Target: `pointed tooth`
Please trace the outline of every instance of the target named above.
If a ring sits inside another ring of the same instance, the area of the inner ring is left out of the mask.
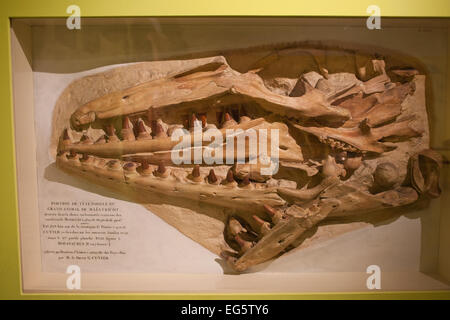
[[[201,121],[198,120],[195,114],[196,113],[193,113],[190,119],[189,124],[189,130],[192,131],[196,128],[199,127],[201,128]]]
[[[199,165],[195,165],[191,173],[190,178],[192,180],[196,182],[198,182],[202,181],[202,179],[200,175],[200,167]]]
[[[95,160],[94,156],[86,154],[85,152],[80,160],[84,165],[93,165],[95,161]]]
[[[113,125],[112,124],[105,126],[105,130],[107,138],[106,142],[115,142],[120,141],[116,135],[115,131],[116,131]]]
[[[163,161],[161,161],[158,166],[157,170],[154,172],[155,176],[163,178],[165,178],[169,176],[170,170],[167,168],[166,167]]]
[[[256,222],[259,227],[259,233],[263,235],[267,234],[271,230],[270,223],[267,222],[258,217],[259,216],[253,215],[253,218],[255,222]]]
[[[143,133],[147,133],[147,131],[144,125],[144,122],[141,120],[139,120],[137,124],[138,126],[138,132],[139,134]]]
[[[164,162],[160,162],[159,166],[158,164],[158,170],[157,168],[158,173],[163,174],[166,172],[167,168],[165,166]]]
[[[234,177],[234,175],[232,169],[229,169],[228,173],[227,171],[226,182],[229,183],[235,182]]]
[[[155,134],[154,134],[156,138],[166,138],[168,137],[161,124],[159,123],[157,123],[155,127]]]
[[[71,140],[70,136],[69,135],[68,129],[66,129],[68,128],[64,129],[62,136],[63,144],[66,145],[70,145],[72,143]]]
[[[241,186],[244,187],[250,185],[250,182],[249,175],[246,175],[243,179],[241,183]]]
[[[199,177],[200,175],[200,167],[199,165],[195,165],[192,171],[192,176],[195,177]]]
[[[151,175],[152,173],[152,171],[147,160],[143,160],[141,163],[141,165],[138,170],[139,173],[145,176]]]
[[[63,135],[63,140],[70,140],[70,136],[69,135],[67,127],[65,130],[64,128]]]
[[[150,107],[147,111],[147,120],[150,125],[152,133],[156,131],[156,128],[157,118],[153,107]]]
[[[208,176],[208,182],[211,184],[215,184],[219,181],[218,180],[214,171],[214,169],[211,169]]]
[[[272,222],[275,224],[279,222],[283,217],[282,213],[276,210],[270,206],[265,204],[264,207],[264,208],[271,218]]]
[[[252,242],[248,241],[247,241],[243,239],[238,235],[236,235],[235,238],[236,241],[239,245],[241,249],[241,252],[244,253],[250,249],[253,245]]]
[[[149,165],[148,161],[144,160],[141,162],[141,167],[144,171],[145,170],[149,169]]]
[[[144,122],[142,119],[138,119],[137,124],[137,130],[138,134],[137,136],[137,140],[145,140],[152,139],[151,135],[150,135],[145,127]]]
[[[269,223],[263,220],[259,217],[257,215],[253,215],[252,217],[258,225],[262,225],[266,223]]]
[[[224,116],[225,120],[226,121],[230,121],[234,119],[232,117],[228,112],[224,114],[226,115]]]
[[[197,117],[196,117],[195,113],[193,113],[190,118],[190,124],[189,122],[190,128],[192,128],[196,125],[197,121]]]
[[[202,128],[205,128],[207,125],[207,119],[206,114],[202,114],[201,113],[200,118],[202,124]]]
[[[184,129],[189,130],[189,116],[187,115],[183,115],[182,118],[182,124],[184,128]]]
[[[122,129],[129,129],[131,128],[130,121],[128,116],[124,116],[126,117],[123,117],[122,122]]]
[[[237,123],[232,117],[229,113],[225,113],[225,117],[224,115],[225,120],[222,126],[222,128],[226,128],[236,125]]]
[[[251,184],[249,176],[250,175],[246,175],[243,179],[239,185],[240,188],[250,189],[254,189],[254,184]]]
[[[121,134],[124,141],[135,141],[136,139],[133,130],[131,126],[131,122],[128,117],[129,116],[125,116],[122,120],[122,125]]]
[[[91,139],[88,135],[84,133],[81,138],[80,141],[81,144],[91,144],[93,143]]]
[[[248,231],[242,226],[238,220],[232,217],[229,220],[228,225],[228,229],[231,235],[234,236],[235,236],[242,232],[245,233]]]
[[[111,124],[110,124],[105,127],[105,131],[108,136],[114,136],[115,134],[115,129],[113,125]]]

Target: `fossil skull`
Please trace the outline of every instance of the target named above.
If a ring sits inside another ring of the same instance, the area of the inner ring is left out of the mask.
[[[93,182],[110,186],[115,185],[144,199],[149,194],[162,194],[168,203],[180,199],[216,207],[224,213],[222,257],[237,271],[243,271],[252,266],[274,258],[293,247],[304,234],[323,221],[411,204],[422,194],[438,195],[439,158],[428,148],[428,126],[425,107],[425,76],[415,72],[405,72],[406,68],[386,70],[385,61],[353,53],[356,71],[331,72],[333,65],[324,65],[323,59],[326,49],[296,48],[278,52],[280,57],[298,52],[313,58],[316,64],[315,70],[306,70],[294,79],[271,74],[277,64],[271,60],[255,62],[257,68],[239,72],[233,69],[223,56],[199,59],[159,62],[158,67],[167,65],[169,71],[162,76],[108,92],[76,107],[65,127],[53,124],[58,132],[56,163],[63,170]],[[195,154],[211,153],[211,136],[207,139],[209,132],[214,132],[215,139],[222,138],[214,150],[217,162],[212,162],[203,157],[196,161]],[[186,155],[184,162],[174,164],[174,154],[181,152]],[[244,143],[240,157],[236,145],[240,137]],[[251,140],[250,130],[266,133]],[[261,170],[276,163],[276,170]],[[183,139],[186,143],[177,149]],[[268,147],[264,150],[261,141]]]

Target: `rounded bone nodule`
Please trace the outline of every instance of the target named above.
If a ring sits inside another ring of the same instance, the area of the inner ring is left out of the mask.
[[[388,162],[384,162],[384,163],[379,164],[373,174],[375,184],[380,187],[384,188],[388,188],[391,187],[397,183],[399,178],[398,169],[396,165],[392,163]]]
[[[344,168],[352,171],[358,169],[362,163],[362,157],[358,156],[360,157],[351,157],[347,158],[344,162]]]
[[[335,158],[331,156],[328,156],[326,160],[323,160],[322,173],[324,176],[329,177],[335,176],[336,177],[345,175],[345,170],[343,169],[343,165],[337,163]]]
[[[132,172],[136,170],[137,165],[135,163],[131,162],[128,162],[124,164],[123,168],[125,171]]]
[[[109,169],[114,170],[119,170],[121,169],[121,165],[120,161],[116,160],[111,160],[106,163],[108,164],[106,164]]]
[[[215,184],[218,183],[218,180],[216,175],[214,169],[211,169],[207,178],[209,183],[211,184]]]

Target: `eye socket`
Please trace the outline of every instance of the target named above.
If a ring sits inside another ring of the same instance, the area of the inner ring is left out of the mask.
[[[346,151],[342,151],[344,152],[341,152],[335,155],[335,159],[337,163],[344,163],[346,160],[348,156]]]

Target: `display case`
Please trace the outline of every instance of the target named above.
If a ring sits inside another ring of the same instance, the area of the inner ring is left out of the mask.
[[[20,286],[20,294],[69,293],[145,294],[152,298],[164,293],[206,295],[314,297],[319,294],[366,297],[377,295],[450,297],[449,187],[448,71],[449,20],[429,11],[428,17],[392,17],[387,4],[374,8],[318,14],[313,8],[270,16],[262,9],[255,15],[227,16],[228,12],[173,11],[119,14],[80,4],[52,17],[12,14],[8,31],[11,72],[5,83],[11,83],[11,104],[3,114],[12,122],[5,126],[7,150],[15,150],[4,165],[7,209],[4,213],[2,228],[10,228],[2,243],[11,255],[3,258],[16,278],[1,274],[10,288]]]

